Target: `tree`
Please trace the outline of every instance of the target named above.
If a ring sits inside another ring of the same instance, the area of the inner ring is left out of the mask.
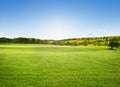
[[[13,40],[12,39],[4,37],[1,37],[0,39],[0,43],[9,43]]]
[[[119,43],[118,40],[114,39],[111,39],[109,43],[109,47],[112,47],[109,49],[113,50],[115,46],[117,49],[119,47]]]
[[[17,37],[19,38],[14,38],[13,41],[15,43],[22,43],[23,44],[30,43],[29,39],[27,38],[21,37]]]
[[[77,41],[73,41],[72,44],[74,46],[79,46],[79,42],[76,40]]]
[[[82,43],[83,46],[87,46],[89,44],[87,40],[84,40]]]

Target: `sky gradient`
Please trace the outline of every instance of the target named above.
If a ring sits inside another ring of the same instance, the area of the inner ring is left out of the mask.
[[[0,37],[8,37],[12,38],[17,37],[31,37],[43,39],[60,39],[71,38],[88,37],[101,36],[105,36],[120,35],[120,0],[0,0]]]

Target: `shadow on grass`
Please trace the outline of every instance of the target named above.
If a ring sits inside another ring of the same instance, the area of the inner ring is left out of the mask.
[[[108,50],[117,50],[117,48],[112,48],[114,49],[108,48]]]

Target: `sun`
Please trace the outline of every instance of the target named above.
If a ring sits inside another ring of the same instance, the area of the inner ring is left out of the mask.
[[[49,39],[54,39],[52,38],[57,39],[63,39],[67,37],[70,37],[68,36],[72,33],[71,29],[72,31],[71,27],[72,29],[72,23],[70,23],[70,21],[65,19],[64,17],[64,19],[59,17],[60,18],[52,18],[48,20],[45,21],[43,25],[44,32],[46,37],[49,37]]]

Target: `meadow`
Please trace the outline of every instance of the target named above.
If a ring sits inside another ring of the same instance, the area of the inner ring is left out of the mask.
[[[108,47],[98,46],[56,46],[48,45],[18,44],[1,44],[0,47],[0,87],[120,87],[120,49],[114,50],[108,50]]]

